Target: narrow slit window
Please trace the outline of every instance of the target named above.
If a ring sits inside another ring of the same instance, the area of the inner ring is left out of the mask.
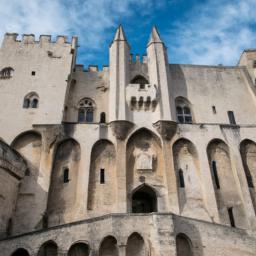
[[[106,116],[105,112],[102,112],[100,115],[100,123],[106,123]]]
[[[218,113],[216,111],[216,107],[214,106],[212,106],[212,110],[214,114]]]
[[[179,183],[181,188],[184,188],[185,186],[184,178],[183,171],[182,169],[179,169]]]
[[[105,169],[100,169],[100,184],[105,184]]]
[[[216,161],[212,161],[212,168],[214,179],[216,186],[217,189],[220,189],[220,187],[218,175],[217,170]]]
[[[63,174],[63,181],[64,183],[68,183],[70,181],[69,178],[69,169],[67,168],[65,168]]]
[[[235,222],[233,212],[233,208],[231,207],[229,208],[228,209],[228,213],[231,227],[235,227]]]
[[[233,111],[228,111],[228,116],[230,124],[234,124],[235,126],[236,123],[234,113]]]

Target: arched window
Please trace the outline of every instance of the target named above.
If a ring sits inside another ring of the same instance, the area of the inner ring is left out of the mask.
[[[24,97],[23,104],[23,108],[38,108],[39,102],[39,97],[37,93],[33,92],[32,92],[28,94]]]
[[[138,75],[131,80],[131,84],[139,84],[139,88],[142,90],[145,89],[145,85],[150,83],[148,81],[145,77],[144,77],[140,75]]]
[[[177,119],[179,123],[192,123],[192,114],[190,108],[190,103],[186,99],[182,97],[177,97],[175,101],[176,105],[176,109]]]
[[[78,111],[78,121],[79,123],[86,122],[93,122],[94,117],[94,113],[95,105],[93,101],[90,99],[86,98],[81,100],[80,101],[78,105],[79,110]]]
[[[177,256],[191,256],[193,255],[192,250],[191,242],[189,238],[183,234],[178,234],[176,237],[176,246]]]
[[[106,116],[105,112],[102,112],[100,115],[100,123],[106,123]]]
[[[11,67],[7,67],[3,68],[0,72],[0,78],[3,79],[8,79],[12,77],[13,75],[14,69]]]

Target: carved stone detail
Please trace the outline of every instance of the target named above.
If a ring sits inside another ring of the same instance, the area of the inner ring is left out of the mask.
[[[135,125],[131,122],[123,120],[116,120],[118,121],[114,121],[110,122],[110,126],[112,130],[114,136],[119,140],[124,140],[127,136],[128,134],[134,126]]]
[[[176,133],[177,127],[177,123],[173,121],[160,120],[153,124],[153,125],[157,130],[159,134],[160,134],[163,139],[167,140],[171,140],[175,133]]]

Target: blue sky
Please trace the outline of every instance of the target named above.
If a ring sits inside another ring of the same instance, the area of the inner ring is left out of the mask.
[[[256,0],[126,0],[0,0],[0,39],[1,41],[5,32],[30,33],[35,34],[38,40],[40,34],[67,35],[70,39],[72,35],[77,35],[79,39],[78,63],[86,65],[93,64],[97,65],[108,64],[108,48],[118,24],[122,23],[131,47],[131,53],[144,54],[152,25],[156,25],[168,49],[169,63],[175,63],[217,65],[236,65],[242,51],[246,48],[256,48],[256,21],[255,17],[256,7]]]

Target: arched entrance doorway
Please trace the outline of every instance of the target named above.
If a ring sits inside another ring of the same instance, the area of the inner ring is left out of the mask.
[[[132,213],[146,213],[157,212],[157,199],[155,191],[150,187],[146,185],[143,185],[143,186],[135,191],[132,196]]]

